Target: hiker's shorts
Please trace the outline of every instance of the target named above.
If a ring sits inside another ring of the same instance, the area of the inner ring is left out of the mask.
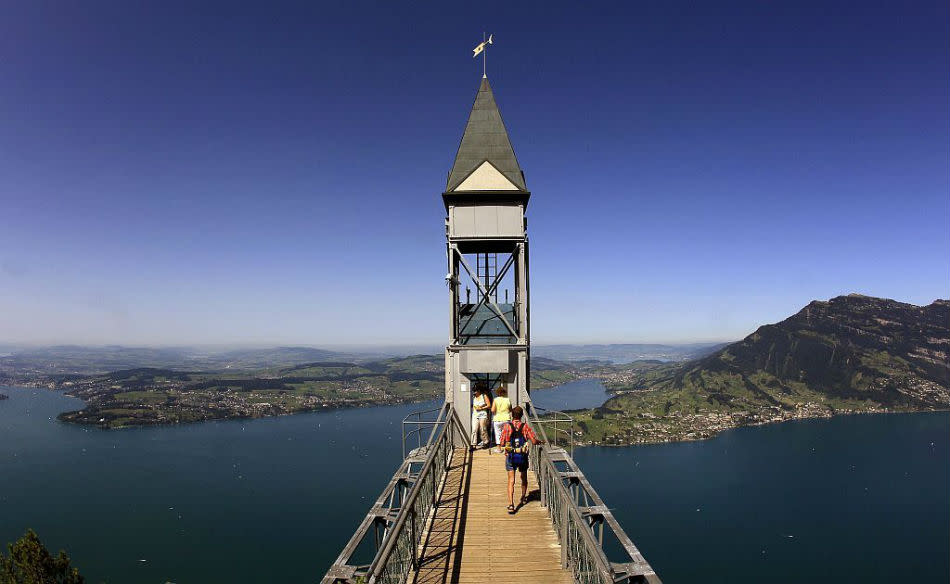
[[[523,464],[519,465],[512,465],[510,456],[506,456],[505,461],[505,467],[507,471],[519,470],[523,472],[527,471],[528,467],[528,462],[526,459]]]

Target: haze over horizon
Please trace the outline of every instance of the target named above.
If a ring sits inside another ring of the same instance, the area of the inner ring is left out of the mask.
[[[213,351],[292,348],[299,347],[316,349],[342,353],[380,352],[385,353],[396,351],[407,354],[414,353],[421,354],[427,351],[437,351],[446,344],[437,342],[396,344],[344,344],[340,345],[296,343],[279,344],[241,343],[149,344],[94,343],[85,344],[75,343],[15,343],[0,341],[0,351],[15,348],[40,348],[73,347],[100,349],[113,347],[127,349],[191,349]],[[678,347],[715,345],[732,342],[738,339],[731,340],[657,343],[647,342],[613,343],[533,343],[534,347],[587,346],[653,345]]]
[[[786,318],[810,302],[855,292],[921,305],[950,296],[950,100],[947,3],[814,2],[787,5],[666,3],[610,5],[481,3],[474,16],[470,6],[285,3],[268,9],[232,3],[128,5],[117,1],[90,5],[13,3],[0,12],[0,213],[0,344],[369,346],[439,344],[447,335],[442,190],[479,82],[482,64],[469,55],[485,30],[494,34],[487,71],[532,196],[529,204],[533,344],[729,341]]]

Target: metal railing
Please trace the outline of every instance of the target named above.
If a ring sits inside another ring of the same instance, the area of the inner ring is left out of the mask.
[[[539,429],[543,428],[546,435],[546,440],[548,444],[556,447],[560,445],[561,447],[566,448],[570,456],[573,456],[574,448],[574,422],[573,418],[563,412],[534,406],[530,406],[538,417],[534,418],[533,422]]]
[[[451,404],[447,403],[440,408],[416,412],[403,419],[403,453],[414,435],[419,446],[410,452],[346,546],[322,580],[322,584],[404,584],[411,570],[417,569],[424,532],[457,447],[468,445],[468,438]],[[561,565],[572,572],[574,582],[584,584],[660,584],[660,580],[573,460],[573,419],[565,414],[535,408],[528,399],[525,404],[526,420],[544,444],[529,450],[530,465],[537,477],[541,493],[541,505],[548,510],[561,545]],[[371,561],[360,563],[357,559],[357,549],[368,547],[371,533],[374,547]],[[605,540],[611,549],[623,550],[619,561],[611,561],[605,551]],[[424,446],[420,436],[429,425],[431,430]],[[437,417],[428,421],[422,418],[436,412]],[[550,440],[545,428],[552,429]]]
[[[561,545],[561,565],[572,571],[574,582],[582,584],[648,583],[660,584],[659,578],[605,505],[567,451],[553,442],[549,443],[544,427],[554,423],[539,416],[541,408],[535,408],[528,400],[526,404],[527,422],[545,444],[529,450],[530,466],[536,474],[541,492],[541,504],[548,509]],[[616,562],[609,560],[604,550],[605,535],[611,540],[612,547],[621,549],[623,557]],[[566,424],[566,414],[558,412],[559,429]],[[573,437],[573,422],[569,431]]]
[[[425,443],[427,445],[431,442],[432,436],[438,426],[445,423],[443,413],[445,409],[445,403],[441,407],[413,412],[406,416],[402,422],[402,456],[405,460],[409,454],[407,451],[407,444],[415,435],[416,441],[416,446],[415,451],[418,452],[422,449],[423,444],[422,440],[425,430],[431,426],[432,429]],[[431,416],[433,414],[437,415],[435,419],[423,419],[427,414]]]
[[[407,434],[421,434],[422,424],[433,425],[424,449],[421,445],[406,457],[399,469],[350,540],[322,580],[322,584],[356,583],[377,584],[403,584],[410,570],[416,568],[419,557],[419,546],[424,533],[425,523],[437,501],[440,486],[448,470],[456,446],[467,444],[461,424],[450,403],[445,403],[435,420],[421,421],[421,415],[432,411],[418,412],[420,419],[412,420],[406,419],[407,425],[420,424]],[[355,558],[356,552],[374,532],[375,553],[370,563],[358,563]],[[403,445],[404,451],[407,436],[404,429]]]

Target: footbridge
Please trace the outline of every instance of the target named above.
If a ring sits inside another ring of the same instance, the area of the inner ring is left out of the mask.
[[[449,337],[445,352],[445,400],[442,408],[416,414],[403,421],[403,462],[323,579],[323,584],[476,583],[659,583],[659,579],[573,460],[574,425],[567,415],[535,409],[531,399],[527,210],[530,195],[487,78],[483,77],[442,196],[445,212]],[[507,513],[507,476],[503,456],[484,449],[470,450],[470,444],[490,442],[489,405],[495,422],[505,422],[518,406],[542,443],[530,449],[529,499],[514,515]]]
[[[507,583],[661,583],[658,577],[572,459],[573,425],[570,418],[558,412],[543,412],[526,403],[527,421],[543,443],[530,450],[528,502],[511,515],[507,511],[507,479],[503,454],[494,454],[488,449],[470,450],[468,435],[451,404],[411,415],[403,421],[403,446],[414,440],[421,445],[406,452],[404,460],[323,579],[321,584],[379,584]]]

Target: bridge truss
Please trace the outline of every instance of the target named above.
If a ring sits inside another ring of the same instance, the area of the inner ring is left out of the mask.
[[[409,580],[422,561],[420,547],[439,504],[441,488],[457,450],[468,446],[468,436],[452,405],[447,402],[441,408],[409,414],[403,423],[403,462],[322,580],[322,584],[402,584]],[[540,500],[554,526],[561,549],[561,568],[569,570],[574,582],[585,584],[661,584],[658,577],[573,460],[573,426],[570,417],[560,412],[543,412],[526,403],[527,421],[545,444],[530,450],[530,467],[540,487]],[[407,453],[407,441],[418,445]],[[422,437],[427,430],[428,438],[423,444]],[[551,442],[545,429],[551,430]]]

